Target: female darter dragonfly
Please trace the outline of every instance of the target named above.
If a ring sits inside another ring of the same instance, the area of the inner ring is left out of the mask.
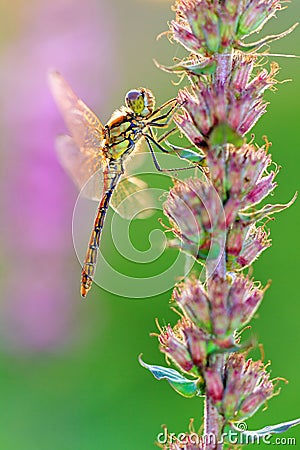
[[[146,140],[156,168],[160,171],[165,171],[159,167],[153,148],[153,144],[164,152],[169,152],[159,144],[175,130],[173,129],[167,132],[157,140],[151,128],[164,128],[168,126],[172,118],[174,110],[178,105],[176,99],[168,101],[155,110],[155,98],[150,90],[143,88],[129,91],[126,95],[125,100],[126,105],[115,111],[104,126],[98,118],[73,91],[62,75],[57,72],[51,72],[49,76],[50,86],[52,93],[69,131],[70,135],[58,136],[56,144],[57,151],[61,163],[79,188],[83,187],[86,183],[96,172],[102,174],[102,189],[101,191],[99,178],[98,185],[94,187],[88,197],[100,200],[81,273],[81,294],[84,298],[90,290],[95,272],[101,234],[107,210],[110,203],[115,203],[113,194],[124,171],[124,164],[130,154],[136,149],[142,138]],[[131,193],[135,188],[134,180],[130,180]]]

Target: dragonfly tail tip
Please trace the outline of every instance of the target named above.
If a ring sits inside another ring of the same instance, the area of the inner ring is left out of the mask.
[[[86,298],[88,291],[84,286],[81,286],[81,297]]]

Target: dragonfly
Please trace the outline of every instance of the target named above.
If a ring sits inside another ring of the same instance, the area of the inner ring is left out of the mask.
[[[99,199],[99,204],[89,242],[81,273],[81,296],[86,297],[92,285],[95,273],[101,235],[107,211],[110,204],[117,209],[117,203],[115,199],[124,197],[124,186],[122,191],[121,187],[123,182],[119,183],[120,179],[124,173],[124,165],[133,151],[137,150],[138,146],[144,139],[147,143],[157,171],[183,170],[185,168],[173,169],[162,169],[159,164],[155,155],[154,146],[164,152],[169,153],[160,143],[174,132],[174,128],[165,132],[162,136],[156,138],[153,129],[167,128],[171,121],[175,110],[178,106],[177,99],[171,99],[155,110],[155,98],[151,91],[145,88],[134,89],[129,91],[124,98],[126,106],[122,106],[113,113],[105,126],[96,115],[75,93],[60,73],[55,71],[49,74],[50,87],[55,101],[63,117],[70,135],[57,136],[56,148],[60,162],[79,188],[81,189],[92,176],[97,182],[97,177],[92,175],[99,172],[102,176],[102,190],[99,183],[93,181],[86,196],[93,199]],[[140,187],[136,179],[130,179],[126,182],[130,192],[138,191]]]

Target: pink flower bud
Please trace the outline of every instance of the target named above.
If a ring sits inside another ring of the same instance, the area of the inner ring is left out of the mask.
[[[230,286],[229,281],[223,279],[218,276],[213,276],[209,281],[209,296],[212,307],[211,308],[211,317],[213,328],[214,335],[221,336],[227,333],[229,326],[229,313],[227,307],[227,298]]]
[[[183,283],[173,290],[173,297],[176,301],[186,316],[196,325],[204,328],[209,331],[211,330],[210,307],[209,300],[207,294],[199,280],[196,279],[192,280],[188,279],[185,283]]]
[[[208,152],[207,157],[207,164],[210,171],[210,175],[212,182],[220,197],[220,198],[224,198],[224,183],[226,167],[225,159],[220,153],[219,155],[216,150],[215,152]]]
[[[266,371],[264,364],[260,361],[245,360],[245,356],[240,354],[232,354],[227,360],[225,372],[225,390],[222,401],[222,410],[227,420],[241,420],[251,416],[266,400],[274,395],[274,387],[272,383],[269,379],[269,375]]]
[[[220,45],[218,8],[217,8],[209,2],[205,0],[202,2],[187,2],[183,0],[178,2],[177,3],[177,22],[173,21],[171,24],[171,29],[173,32],[174,38],[181,43],[184,47],[193,52],[204,51],[213,53],[219,50]],[[200,42],[197,49],[196,41]],[[190,34],[187,33],[188,30]]]
[[[192,360],[186,345],[184,341],[177,338],[173,330],[169,324],[164,331],[159,335],[160,349],[162,352],[167,354],[180,369],[186,372],[190,372],[194,366],[194,364]]]
[[[234,280],[229,292],[228,299],[230,314],[230,328],[232,331],[240,329],[250,321],[257,310],[263,298],[263,291],[256,286],[248,278],[243,275],[237,275]]]
[[[168,217],[173,227],[174,234],[183,242],[183,246],[185,250],[190,252],[195,257],[204,259],[209,252],[211,245],[213,251],[214,236],[218,230],[217,229],[220,217],[224,216],[222,202],[217,193],[209,182],[204,182],[197,178],[193,179],[192,178],[182,182],[177,182],[169,193],[167,200],[163,206],[165,215]]]
[[[243,136],[249,132],[263,115],[266,113],[267,104],[263,102],[259,97],[259,99],[253,98],[255,99],[250,100],[250,95],[247,104],[245,100],[245,106],[244,111],[246,112],[245,115],[240,114],[242,115],[237,131]],[[244,98],[246,101],[246,96]]]
[[[245,236],[246,230],[245,224],[241,221],[237,221],[235,222],[234,222],[230,229],[228,233],[226,245],[226,251],[229,259],[232,256],[236,257],[240,254]]]
[[[208,52],[212,54],[218,51],[221,42],[220,38],[219,21],[218,14],[211,5],[207,5],[205,9],[205,17],[203,23],[202,30],[205,37],[207,46]]]
[[[184,109],[188,114],[188,115],[199,131],[201,132],[202,136],[208,136],[214,123],[214,119],[211,114],[211,103],[213,100],[210,91],[205,88],[205,84],[198,80],[197,86],[194,94],[187,90],[180,91],[179,96],[179,101],[184,105]]]
[[[262,147],[258,149],[252,145],[245,145],[244,148],[245,161],[244,168],[244,180],[245,178],[244,189],[246,191],[250,191],[256,184],[259,179],[267,169],[267,168],[271,163],[271,156],[267,154],[266,148]]]
[[[227,0],[222,6],[222,10],[219,10],[220,16],[220,22],[219,27],[220,25],[221,44],[223,48],[227,48],[232,44],[235,39],[237,24],[239,19],[240,1],[238,0]]]
[[[261,202],[262,200],[274,190],[277,185],[277,183],[273,183],[273,180],[276,174],[272,171],[268,176],[265,176],[260,179],[257,183],[255,187],[248,193],[244,200],[244,203],[250,206],[251,204],[254,205]]]
[[[250,394],[242,403],[238,412],[237,417],[238,420],[245,419],[252,416],[265,402],[270,396],[267,391],[261,390],[260,391]],[[272,385],[272,389],[273,391],[273,387]]]
[[[281,9],[281,0],[252,0],[245,2],[244,10],[240,18],[238,31],[241,36],[246,36],[255,32],[258,32],[267,21],[276,14],[277,11]]]
[[[206,394],[208,398],[210,398],[215,405],[219,404],[222,400],[223,396],[224,388],[220,373],[217,369],[208,367],[207,369],[206,367],[204,374],[206,385]]]
[[[233,60],[232,71],[232,85],[235,91],[242,93],[245,91],[246,87],[250,84],[249,82],[251,74],[254,68],[254,63],[256,58],[254,56],[250,55],[237,54]]]
[[[257,95],[264,93],[265,90],[271,88],[277,83],[275,77],[278,73],[279,72],[279,68],[278,64],[273,62],[270,66],[270,72],[269,72],[265,69],[259,72],[257,76],[253,78],[251,82],[248,84],[247,89],[248,92],[253,94],[254,93]]]
[[[229,149],[226,163],[227,175],[227,181],[230,197],[227,203],[231,204],[235,204],[238,197],[240,201],[236,208],[243,209],[251,203],[256,203],[262,200],[275,186],[273,180],[276,174],[272,172],[268,175],[263,176],[267,168],[271,163],[271,157],[267,153],[264,147],[257,149],[254,145],[244,144],[241,148],[237,149],[232,145]],[[227,209],[231,210],[234,208],[227,206]]]
[[[257,387],[260,383],[261,378],[266,376],[265,367],[262,361],[258,360],[259,361],[253,361],[252,359],[248,359],[244,364],[243,379],[243,397],[250,395]]]
[[[259,289],[254,289],[252,293],[246,300],[244,303],[242,312],[241,321],[242,326],[246,325],[252,318],[256,312],[263,298],[263,291]]]
[[[227,166],[227,179],[228,187],[230,191],[230,194],[233,198],[240,195],[242,191],[243,187],[244,180],[242,175],[243,173],[243,167],[245,164],[245,159],[243,150],[238,150],[233,147],[228,159]]]
[[[177,114],[174,117],[174,122],[180,129],[183,133],[190,141],[193,144],[197,147],[202,147],[204,142],[205,142],[205,138],[194,123],[193,122],[193,121],[187,112],[185,112],[181,115]]]
[[[165,214],[169,219],[173,228],[174,233],[182,240],[191,245],[200,245],[205,242],[206,237],[200,220],[198,220],[198,211],[193,208],[193,204],[195,204],[196,193],[190,190],[187,184],[182,182],[177,182],[173,188],[169,193],[167,200],[163,205]]]
[[[200,329],[191,324],[186,323],[183,327],[183,332],[185,336],[189,352],[196,367],[203,369],[206,365],[207,361],[207,344],[208,338],[206,334]]]
[[[187,27],[182,24],[172,20],[171,25],[171,30],[173,33],[174,39],[178,42],[185,48],[189,51],[196,53],[202,53],[205,41],[194,35]]]
[[[235,220],[236,220],[238,213],[241,208],[241,201],[239,197],[234,196],[229,198],[224,207],[224,209],[226,220],[226,226],[228,229]]]
[[[262,98],[262,93],[267,89],[271,89],[276,82],[275,77],[278,70],[278,66],[273,65],[268,73],[264,68],[256,77],[257,84],[250,80],[255,61],[255,56],[246,56],[238,53],[233,56],[233,61],[231,71],[227,79],[226,83],[222,84],[216,80],[209,84],[199,80],[194,83],[192,91],[184,90],[180,95],[185,101],[181,103],[183,111],[187,114],[176,120],[178,125],[193,143],[195,138],[195,131],[193,130],[193,136],[189,136],[188,125],[186,121],[187,116],[197,129],[201,136],[208,140],[215,127],[226,124],[235,134],[242,136],[247,133],[251,129],[266,110],[266,104]]]
[[[243,247],[239,255],[236,259],[234,266],[236,269],[240,269],[245,268],[252,264],[264,250],[271,246],[271,241],[272,240],[268,239],[269,235],[264,229],[263,227],[256,227],[254,224],[249,230],[243,245]]]
[[[231,307],[243,303],[245,298],[253,287],[253,283],[249,280],[249,278],[243,275],[236,275],[231,285],[228,297],[228,302],[230,306]]]

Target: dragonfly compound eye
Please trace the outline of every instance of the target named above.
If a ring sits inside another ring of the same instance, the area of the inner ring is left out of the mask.
[[[153,94],[149,90],[142,88],[138,90],[133,90],[129,91],[126,95],[125,100],[127,107],[131,109],[134,114],[141,117],[146,117],[150,115],[154,110],[155,102]]]

